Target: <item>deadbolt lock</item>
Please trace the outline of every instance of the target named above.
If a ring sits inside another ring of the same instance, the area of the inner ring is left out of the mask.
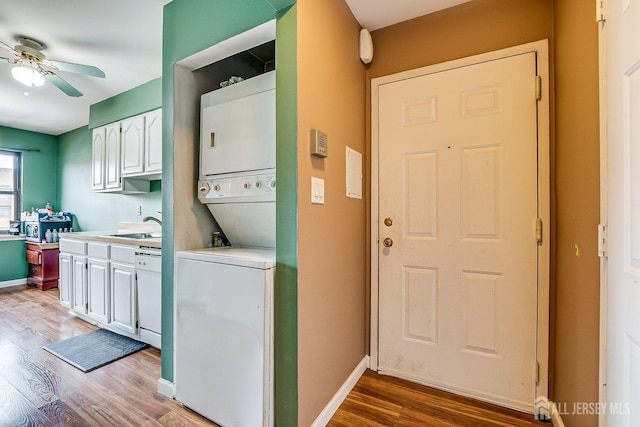
[[[387,216],[384,220],[384,224],[387,226],[391,226],[393,223],[393,222],[392,218],[388,217]]]
[[[389,246],[390,248],[393,244],[393,240],[390,238],[388,237],[383,240],[383,245],[388,248]]]

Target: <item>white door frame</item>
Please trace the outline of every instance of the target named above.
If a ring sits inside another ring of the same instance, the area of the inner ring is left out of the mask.
[[[539,379],[536,396],[548,397],[549,383],[549,363],[550,299],[549,291],[550,275],[550,147],[549,102],[549,67],[548,40],[542,40],[522,45],[420,68],[372,79],[371,84],[371,243],[371,304],[370,369],[378,371],[378,358],[379,284],[378,237],[379,233],[378,212],[379,149],[378,116],[379,87],[386,84],[419,76],[522,54],[534,52],[537,58],[537,72],[541,80],[541,98],[537,105],[538,139],[538,215],[543,221],[543,237],[538,249],[538,278],[537,303],[537,316],[536,358],[539,364]],[[533,234],[535,224],[531,224]]]
[[[599,56],[599,81],[600,123],[600,195],[600,224],[606,227],[608,226],[608,150],[607,127],[607,93],[606,38],[605,20],[598,22]],[[599,402],[607,402],[607,331],[608,295],[607,261],[606,252],[600,255],[600,301],[599,354]],[[606,427],[606,411],[600,411],[599,416],[599,427]],[[606,251],[606,241],[605,245],[602,249]]]

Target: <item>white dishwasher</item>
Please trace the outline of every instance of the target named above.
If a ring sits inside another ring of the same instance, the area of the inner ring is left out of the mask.
[[[162,296],[161,269],[161,249],[140,247],[136,252],[135,259],[137,283],[138,316],[139,326],[139,336],[141,341],[149,344],[157,348],[161,348],[161,318]]]
[[[184,405],[224,427],[253,427],[273,425],[273,309],[273,289],[275,265],[275,249],[238,248],[226,247],[177,252],[175,278],[176,317],[175,322],[175,398]]]

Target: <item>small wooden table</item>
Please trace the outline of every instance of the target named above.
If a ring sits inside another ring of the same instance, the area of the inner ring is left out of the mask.
[[[58,243],[36,243],[26,242],[26,259],[29,264],[27,282],[30,285],[35,285],[41,290],[48,290],[52,288],[58,287],[59,271],[59,254]]]

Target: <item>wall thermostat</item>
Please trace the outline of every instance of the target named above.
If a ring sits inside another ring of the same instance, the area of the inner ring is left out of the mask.
[[[327,134],[316,129],[312,129],[310,133],[310,154],[317,157],[326,158],[328,155],[328,138]]]

